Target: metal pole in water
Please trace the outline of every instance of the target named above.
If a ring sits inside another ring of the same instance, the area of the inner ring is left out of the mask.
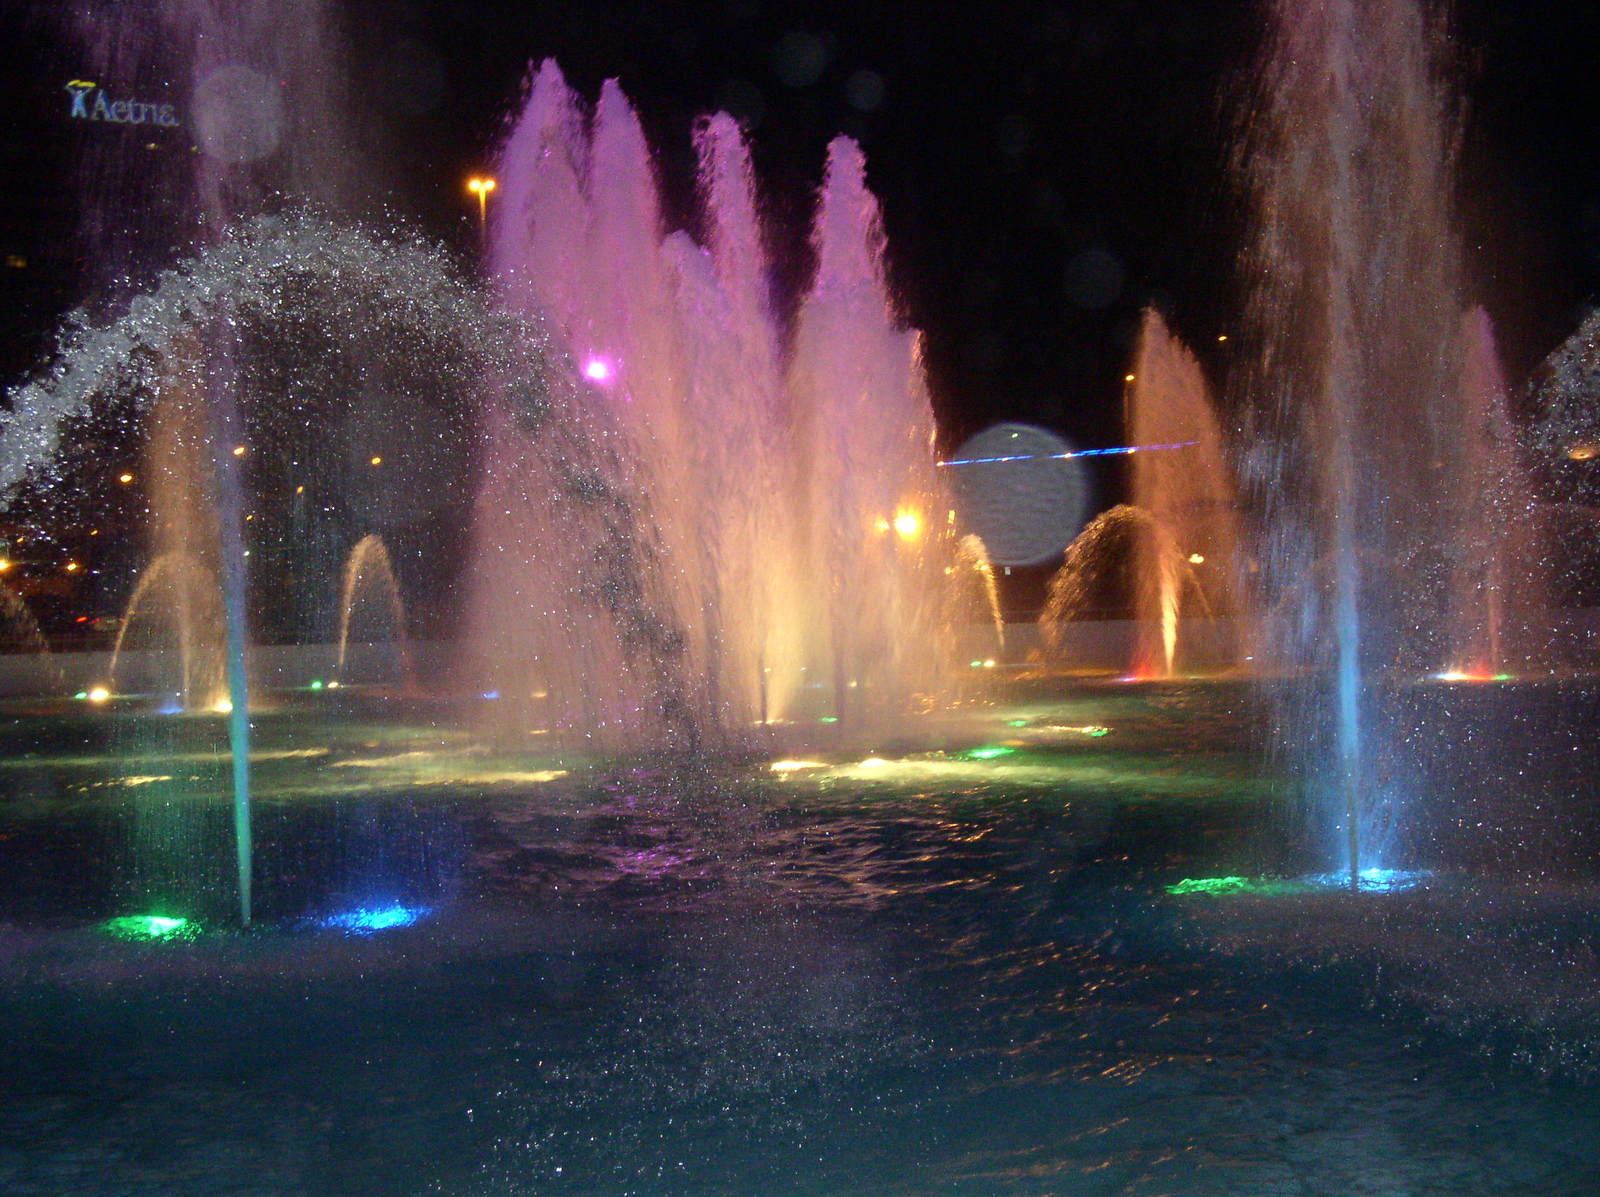
[[[207,370],[207,400],[212,419],[213,445],[216,470],[222,587],[226,642],[226,672],[230,706],[227,713],[233,787],[233,814],[240,920],[246,928],[252,921],[252,836],[250,790],[250,731],[247,669],[246,574],[242,526],[240,463],[244,448],[237,406],[235,344],[225,322],[220,320]]]

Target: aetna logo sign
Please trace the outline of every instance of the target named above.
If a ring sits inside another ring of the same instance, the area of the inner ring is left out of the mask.
[[[74,80],[64,85],[70,96],[69,118],[132,125],[154,125],[167,128],[179,127],[179,122],[174,104],[110,98],[104,89],[94,83],[81,80]]]

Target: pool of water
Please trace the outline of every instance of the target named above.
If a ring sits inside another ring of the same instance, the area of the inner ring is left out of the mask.
[[[540,744],[479,743],[456,719],[375,702],[289,707],[258,720],[258,924],[242,933],[229,920],[220,723],[101,711],[17,713],[0,737],[0,1191],[21,1194],[1020,1193],[1194,1194],[1590,1193],[1600,1187],[1591,934],[1600,892],[1576,853],[1551,868],[1444,861],[1415,889],[1357,895],[1299,883],[1183,891],[1183,879],[1298,877],[1307,863],[1283,834],[1276,785],[1259,770],[1262,718],[1243,687],[1062,687],[1015,688],[1005,703],[877,744],[821,735],[712,763],[589,759]],[[1486,781],[1448,806],[1457,823],[1509,808],[1582,844],[1585,770],[1546,750],[1561,718],[1579,726],[1594,695],[1571,685],[1557,695],[1524,693],[1461,719],[1502,729],[1495,769],[1451,768]],[[1522,760],[1525,804],[1496,802],[1500,780]],[[106,925],[135,914],[174,922]]]

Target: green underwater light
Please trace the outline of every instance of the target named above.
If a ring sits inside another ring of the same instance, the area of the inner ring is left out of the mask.
[[[153,915],[132,915],[112,918],[99,925],[102,931],[117,938],[128,940],[148,940],[183,939],[191,938],[200,932],[199,925],[188,919]]]
[[[825,724],[835,724],[839,722],[838,718],[834,716],[822,716],[818,721]]]
[[[1015,728],[1027,727],[1029,722],[1027,719],[1011,719],[1006,721],[1007,726]]]
[[[1166,887],[1166,892],[1171,895],[1209,894],[1216,895],[1285,893],[1296,888],[1293,884],[1282,880],[1253,878],[1241,876],[1224,876],[1209,878],[1187,878],[1177,883]]]
[[[970,750],[963,755],[968,759],[987,760],[1013,754],[1016,750],[1011,747],[999,745],[989,745]]]
[[[314,691],[321,691],[324,687],[324,682],[320,679],[313,679],[309,684],[309,688]]]

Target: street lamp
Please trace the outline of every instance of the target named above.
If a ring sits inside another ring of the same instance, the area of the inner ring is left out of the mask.
[[[486,208],[488,196],[496,187],[496,179],[486,176],[472,176],[467,182],[466,186],[468,191],[477,197],[479,209],[480,220],[479,224],[481,245],[486,245]]]

